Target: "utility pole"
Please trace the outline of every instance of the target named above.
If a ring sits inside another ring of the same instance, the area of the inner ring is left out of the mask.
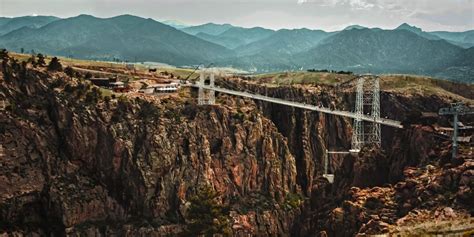
[[[441,108],[439,111],[439,115],[453,115],[453,131],[452,142],[453,140],[452,149],[452,159],[456,158],[458,149],[458,128],[459,116],[462,115],[474,114],[474,108],[465,106],[463,103],[459,102],[457,103],[452,103],[450,108]]]

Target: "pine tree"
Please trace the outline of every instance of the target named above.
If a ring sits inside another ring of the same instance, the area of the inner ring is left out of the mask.
[[[218,195],[210,186],[204,186],[199,188],[195,196],[190,198],[190,202],[191,204],[187,216],[188,222],[186,234],[194,236],[197,235],[213,236],[213,234],[221,234],[225,236],[230,236],[231,232],[228,211],[229,208],[219,203],[217,199]]]
[[[44,66],[46,65],[45,58],[40,52],[38,55],[37,53],[37,59],[38,57],[37,64],[39,66]]]
[[[48,70],[51,71],[62,71],[62,66],[57,57],[53,57],[48,66]]]
[[[1,49],[0,52],[0,59],[3,60],[7,59],[9,57],[8,52],[6,49]]]
[[[93,75],[89,72],[86,73],[84,78],[87,80],[91,79]]]
[[[73,77],[75,74],[75,72],[72,67],[68,66],[67,66],[64,71],[68,76]]]

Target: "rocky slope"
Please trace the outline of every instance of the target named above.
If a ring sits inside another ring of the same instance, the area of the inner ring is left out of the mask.
[[[241,116],[232,108],[224,106],[204,106],[166,101],[156,104],[123,98],[109,100],[97,99],[96,90],[84,83],[60,73],[53,74],[18,66],[5,65],[2,77],[2,93],[10,105],[1,115],[2,132],[0,137],[5,153],[1,160],[0,185],[0,230],[10,233],[27,233],[67,235],[166,235],[179,233],[185,227],[189,197],[202,185],[210,185],[217,191],[220,200],[230,206],[234,223],[234,234],[249,233],[260,235],[275,235],[279,233],[288,233],[294,216],[299,212],[287,199],[300,193],[296,178],[295,160],[289,150],[285,139],[267,118],[254,109]]]
[[[336,174],[335,184],[330,184],[322,177],[324,149],[346,149],[350,147],[351,121],[338,117],[308,112],[266,103],[220,95],[216,106],[197,106],[193,99],[182,93],[182,97],[157,99],[153,102],[129,97],[110,98],[101,96],[99,91],[80,79],[9,61],[2,66],[0,96],[10,104],[0,115],[0,141],[5,151],[0,161],[0,234],[79,236],[166,236],[184,234],[190,222],[189,213],[190,200],[201,186],[210,186],[217,194],[217,201],[227,207],[233,236],[313,236],[318,235],[341,236],[381,233],[408,233],[415,224],[427,224],[423,220],[437,220],[446,222],[465,232],[472,230],[474,161],[468,149],[461,149],[460,159],[449,159],[449,143],[434,137],[430,126],[414,125],[402,130],[384,128],[382,148],[366,147],[357,158],[352,155],[333,157],[330,167]],[[258,92],[272,96],[327,106],[350,109],[353,95],[349,92],[338,93],[329,86],[265,87],[239,78],[218,82],[223,86]],[[403,120],[408,117],[411,107],[426,111],[434,111],[451,101],[441,97],[428,97],[382,92],[384,115]]]
[[[299,110],[263,102],[258,103],[265,116],[271,119],[282,134],[288,138],[288,145],[296,160],[297,170],[297,180],[308,200],[304,205],[304,212],[296,222],[291,235],[304,236],[311,236],[315,233],[327,234],[331,236],[351,236],[357,233],[375,234],[401,231],[400,226],[417,223],[417,218],[420,223],[445,220],[448,224],[455,220],[453,226],[459,226],[458,231],[472,231],[474,227],[472,216],[474,208],[469,198],[473,195],[473,160],[472,151],[467,144],[456,160],[451,160],[450,141],[436,136],[432,126],[419,124],[449,124],[442,118],[434,121],[417,120],[418,124],[410,124],[413,111],[436,112],[441,107],[448,107],[453,98],[435,94],[429,97],[422,94],[411,94],[383,91],[381,95],[382,115],[405,122],[406,129],[397,129],[382,127],[383,135],[382,148],[368,147],[356,157],[351,155],[343,156],[333,156],[329,169],[335,171],[335,183],[331,185],[321,178],[323,171],[323,150],[350,150],[351,121],[334,116]],[[343,89],[330,86],[262,86],[247,80],[236,79],[222,82],[227,87],[234,88],[238,87],[275,97],[330,107],[344,108],[349,111],[353,106],[354,94]],[[474,123],[474,117],[462,117],[465,123]],[[463,101],[472,102],[472,97],[461,97]],[[437,229],[425,226],[424,230]],[[439,233],[445,233],[446,229],[441,228]],[[451,214],[443,215],[445,209]],[[370,207],[372,201],[377,204]],[[419,234],[424,232],[413,232]]]

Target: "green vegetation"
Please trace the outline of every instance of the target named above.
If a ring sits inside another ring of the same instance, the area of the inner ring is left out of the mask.
[[[75,71],[71,68],[73,67],[67,66],[64,70],[64,71],[67,75],[71,77],[75,76]]]
[[[164,72],[169,73],[177,77],[177,78],[184,79],[190,76],[190,78],[195,78],[199,76],[199,73],[197,72],[193,74],[194,69],[175,68],[170,67],[168,68],[157,69],[157,73],[163,74],[166,73]]]
[[[464,99],[474,100],[474,85],[464,84],[454,82],[445,80],[435,79],[427,77],[420,76],[406,75],[382,75],[380,82],[380,86],[382,90],[412,94],[417,93],[421,95],[436,95],[450,97],[457,100],[460,99],[466,100]],[[465,98],[461,98],[461,96]]]
[[[157,107],[152,103],[147,101],[142,101],[141,105],[141,109],[139,112],[139,117],[146,121],[152,120],[157,117],[159,116],[159,111]]]
[[[1,49],[0,52],[0,59],[3,60],[7,58],[8,58],[9,54],[8,56],[8,51],[5,49]]]
[[[302,204],[303,200],[303,196],[301,194],[293,193],[287,193],[286,197],[285,198],[284,207],[289,210],[298,208]]]
[[[37,56],[37,60],[36,64],[37,66],[41,66],[41,67],[46,65],[45,58],[40,52]]]
[[[332,85],[346,81],[356,77],[352,75],[331,73],[319,72],[286,72],[284,73],[277,73],[265,74],[257,75],[255,78],[258,82],[262,83],[282,85],[305,84],[321,84]]]
[[[122,96],[121,95],[118,99],[117,107],[113,114],[111,118],[111,121],[115,123],[122,121],[126,114],[129,109],[130,103],[126,97]]]
[[[237,113],[233,114],[232,117],[237,120],[242,121],[245,119],[245,114],[239,109],[238,108]]]
[[[172,108],[168,108],[165,113],[165,116],[170,119],[176,122],[176,123],[180,123],[181,121],[181,114],[179,112]]]
[[[103,97],[111,97],[113,94],[112,90],[99,87],[99,91],[100,90]]]
[[[100,90],[96,87],[92,87],[90,91],[86,93],[85,102],[87,104],[97,104],[100,99],[101,99],[102,95]]]
[[[230,223],[228,213],[229,211],[227,206],[219,203],[218,198],[218,194],[211,186],[206,185],[199,188],[196,194],[190,198],[190,206],[187,217],[188,222],[186,229],[186,236],[194,236],[198,235],[211,236],[215,234],[219,234],[230,237],[231,233]]]
[[[258,192],[251,192],[244,196],[234,196],[231,200],[232,208],[236,210],[242,214],[246,214],[250,211],[264,211],[273,209],[277,203],[276,204],[275,200],[266,193]]]
[[[380,75],[380,88],[385,91],[398,92],[410,94],[431,95],[437,95],[445,97],[450,97],[456,100],[464,100],[468,99],[468,102],[473,102],[474,98],[474,85],[464,84],[443,80],[420,76],[408,75]],[[267,86],[288,85],[335,85],[355,79],[358,75],[354,75],[320,72],[279,72],[281,73],[261,74],[252,78],[254,81]]]
[[[62,71],[63,69],[61,63],[60,63],[58,58],[57,57],[53,57],[48,66],[48,70],[51,71]]]

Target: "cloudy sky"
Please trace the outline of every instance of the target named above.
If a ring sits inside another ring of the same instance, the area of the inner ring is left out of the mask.
[[[200,24],[209,22],[222,23],[229,23],[246,27],[259,26],[276,29],[285,28],[304,28],[331,30],[339,30],[349,25],[356,24],[372,27],[394,28],[404,22],[418,26],[428,31],[439,30],[461,31],[474,29],[474,0],[66,0],[0,0],[0,16],[45,15],[53,15],[61,17],[69,17],[81,14],[89,14],[101,17],[108,17],[123,14],[131,14],[158,20],[176,20],[189,24]]]

